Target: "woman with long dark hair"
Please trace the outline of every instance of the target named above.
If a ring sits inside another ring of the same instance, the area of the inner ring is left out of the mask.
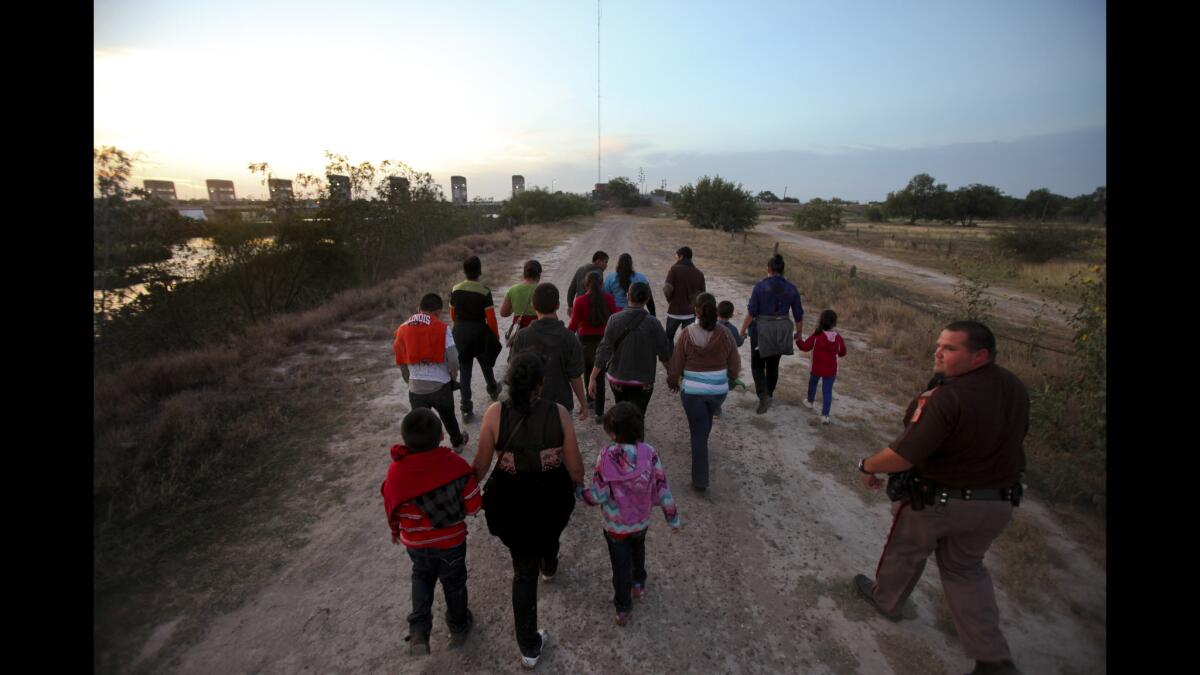
[[[568,329],[577,334],[583,347],[584,361],[584,382],[585,390],[589,385],[594,364],[596,350],[604,335],[608,317],[620,311],[612,295],[603,291],[602,277],[600,271],[592,271],[585,276],[587,293],[577,296],[572,307]],[[603,377],[597,379],[596,391],[594,400],[589,396],[589,403],[594,401],[596,421],[601,424],[605,405],[605,393]]]
[[[727,395],[730,380],[736,379],[740,372],[740,356],[735,342],[730,332],[717,324],[717,302],[712,294],[702,293],[696,297],[694,310],[698,321],[683,328],[678,336],[667,370],[667,383],[672,392],[681,391],[681,400],[689,425],[692,454],[692,487],[698,491],[704,492],[709,484],[708,439],[711,431],[713,415],[719,410]]]
[[[770,406],[778,379],[780,356],[793,354],[794,341],[801,336],[803,311],[799,294],[795,286],[783,277],[785,266],[783,256],[776,253],[767,263],[767,276],[756,284],[748,304],[748,310],[740,331],[742,337],[749,335],[751,339],[751,368],[759,403],[756,414],[764,414]],[[789,309],[794,317],[794,334],[788,316]]]
[[[642,282],[650,286],[648,279],[642,273],[634,271],[632,256],[627,253],[623,253],[619,256],[616,270],[605,276],[603,291],[612,295],[618,308],[623,309],[627,306],[628,302],[627,296],[629,288],[633,283]],[[644,306],[651,316],[656,316],[654,300],[652,294]]]
[[[535,667],[550,633],[537,627],[537,587],[539,570],[544,581],[550,582],[557,571],[560,533],[565,529],[575,505],[574,487],[583,482],[583,466],[569,413],[562,405],[540,397],[543,381],[543,365],[540,355],[525,352],[514,359],[505,377],[508,399],[491,405],[484,414],[474,466],[476,477],[482,483],[496,455],[496,465],[484,487],[484,509],[489,532],[500,539],[510,551],[514,573],[512,587],[516,638],[525,668]]]

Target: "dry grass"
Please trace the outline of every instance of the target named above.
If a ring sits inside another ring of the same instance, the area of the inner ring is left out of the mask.
[[[1027,609],[1037,612],[1046,612],[1049,608],[1054,586],[1054,570],[1065,566],[1062,556],[1047,541],[1032,515],[1018,508],[1014,509],[1011,522],[991,548],[1000,563],[991,571],[1009,595]]]
[[[990,242],[995,233],[1017,227],[1011,223],[986,222],[972,228],[938,224],[914,225],[891,223],[848,222],[844,230],[803,233],[809,236],[863,249],[954,275],[956,263],[970,265],[989,283],[1045,294],[1055,300],[1070,300],[1067,284],[1071,273],[1106,260],[1106,232],[1099,228],[1084,228],[1098,236],[1090,249],[1071,260],[1053,260],[1043,263],[1024,263],[1012,258],[997,255]]]
[[[545,242],[550,227],[521,227],[512,232],[465,236],[432,249],[428,263],[371,288],[345,291],[319,307],[300,313],[278,317],[220,345],[157,356],[97,376],[94,380],[94,494],[101,524],[113,516],[128,517],[183,493],[186,487],[202,481],[228,448],[250,448],[300,410],[275,402],[281,391],[296,387],[295,376],[281,381],[269,368],[303,342],[317,338],[329,328],[352,317],[389,310],[409,310],[429,288],[449,287],[461,274],[461,260],[471,254],[483,255],[528,244],[530,238]],[[274,388],[255,385],[274,382]],[[301,396],[310,406],[314,399]]]

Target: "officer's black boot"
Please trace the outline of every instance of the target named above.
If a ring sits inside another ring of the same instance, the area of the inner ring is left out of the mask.
[[[992,675],[1020,675],[1020,671],[1016,667],[1012,660],[1008,660],[996,662],[981,661],[977,660],[975,669],[966,675],[977,675],[981,674]]]

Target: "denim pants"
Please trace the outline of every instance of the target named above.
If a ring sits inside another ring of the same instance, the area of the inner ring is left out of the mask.
[[[708,438],[712,427],[712,417],[720,408],[727,394],[711,395],[694,395],[681,392],[681,401],[688,420],[691,440],[692,460],[691,480],[693,485],[706,488],[709,484]]]
[[[547,542],[545,550],[537,554],[509,549],[513,564],[512,603],[517,643],[522,655],[532,657],[540,655],[541,640],[538,634],[537,605],[538,578],[539,570],[550,575],[556,572],[558,563],[559,542],[556,538],[553,542]]]
[[[412,564],[412,612],[407,617],[410,635],[429,635],[432,627],[432,605],[436,581],[441,581],[447,608],[446,624],[452,633],[459,633],[468,628],[469,621],[466,558],[466,541],[450,549],[424,548],[407,548]]]
[[[810,372],[810,377],[808,385],[807,399],[810,403],[814,401],[818,379],[821,381],[822,391],[822,416],[828,416],[831,408],[833,383],[837,376],[822,377]]]
[[[447,382],[441,389],[429,394],[415,394],[410,391],[409,395],[410,407],[414,410],[421,407],[430,408],[436,411],[446,429],[452,445],[457,446],[462,442],[463,437],[455,413],[453,403],[453,388],[451,383]]]
[[[669,342],[674,346],[676,331],[680,328],[684,328],[696,321],[695,318],[683,319],[678,319],[668,316],[666,319],[666,325],[665,329]]]
[[[604,336],[584,336],[580,338],[583,349],[584,364],[583,383],[586,392],[590,382],[590,376],[595,364],[595,352],[603,337]],[[599,418],[603,417],[605,406],[605,391],[606,377],[602,370],[596,380],[595,415]]]
[[[487,365],[483,354],[473,357],[459,360],[460,386],[460,409],[465,413],[473,413],[473,405],[471,399],[471,381],[474,362],[478,360],[487,386],[494,390],[498,387],[493,371],[493,366]]]
[[[645,566],[645,539],[647,530],[643,530],[623,538],[614,538],[608,531],[604,532],[612,568],[612,582],[614,590],[613,602],[617,612],[629,612],[632,607],[631,591],[633,583],[644,583],[647,577]]]

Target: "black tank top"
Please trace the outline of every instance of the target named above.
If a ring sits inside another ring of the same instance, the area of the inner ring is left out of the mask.
[[[509,473],[536,473],[555,469],[562,465],[562,450],[565,439],[557,404],[553,400],[538,398],[531,402],[529,414],[524,414],[514,409],[510,402],[506,401],[502,404],[501,415],[496,451],[498,455],[497,468]]]

